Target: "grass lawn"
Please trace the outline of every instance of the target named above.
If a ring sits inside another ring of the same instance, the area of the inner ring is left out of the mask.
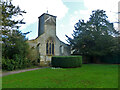
[[[48,68],[31,71],[21,73],[5,76],[3,76],[2,81],[3,79],[2,84],[3,88],[118,88],[118,65],[111,65],[89,64],[85,64],[84,66],[83,64],[81,68],[77,68],[59,69],[54,69]]]

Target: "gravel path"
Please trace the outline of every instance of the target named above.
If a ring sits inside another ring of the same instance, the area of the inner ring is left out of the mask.
[[[7,75],[19,73],[29,71],[40,69],[46,68],[50,68],[48,67],[41,67],[39,68],[28,69],[15,71],[5,72],[1,74],[0,73],[0,78],[2,76],[6,76]]]

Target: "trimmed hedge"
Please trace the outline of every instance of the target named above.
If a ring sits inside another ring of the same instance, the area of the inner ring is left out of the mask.
[[[52,67],[56,67],[67,68],[80,67],[81,67],[82,63],[82,56],[56,56],[52,57],[51,63]]]

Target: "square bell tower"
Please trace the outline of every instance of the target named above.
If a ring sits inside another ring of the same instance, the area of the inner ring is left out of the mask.
[[[37,18],[39,19],[38,26],[38,37],[44,33],[48,33],[51,34],[56,35],[56,16],[51,15],[47,13],[43,13],[40,17]]]

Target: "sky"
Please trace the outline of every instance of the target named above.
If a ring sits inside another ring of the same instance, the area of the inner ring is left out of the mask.
[[[20,30],[24,33],[25,32],[31,31],[31,33],[27,35],[27,37],[29,40],[34,39],[38,36],[38,17],[44,13],[47,13],[47,9],[49,14],[56,16],[57,16],[56,23],[56,33],[59,39],[64,42],[67,43],[67,39],[65,35],[69,35],[67,36],[72,37],[73,29],[74,31],[74,26],[78,21],[82,19],[86,21],[89,20],[90,15],[91,15],[93,10],[101,9],[105,10],[108,17],[108,20],[111,22],[116,22],[118,19],[118,13],[117,15],[118,9],[118,4],[119,0],[12,0],[13,4],[17,6],[18,5],[20,6],[21,10],[25,10],[27,13],[22,16],[24,17],[15,17],[20,19],[24,18],[24,20],[26,23],[26,24],[21,26]],[[114,24],[115,28],[117,28],[117,24]]]

